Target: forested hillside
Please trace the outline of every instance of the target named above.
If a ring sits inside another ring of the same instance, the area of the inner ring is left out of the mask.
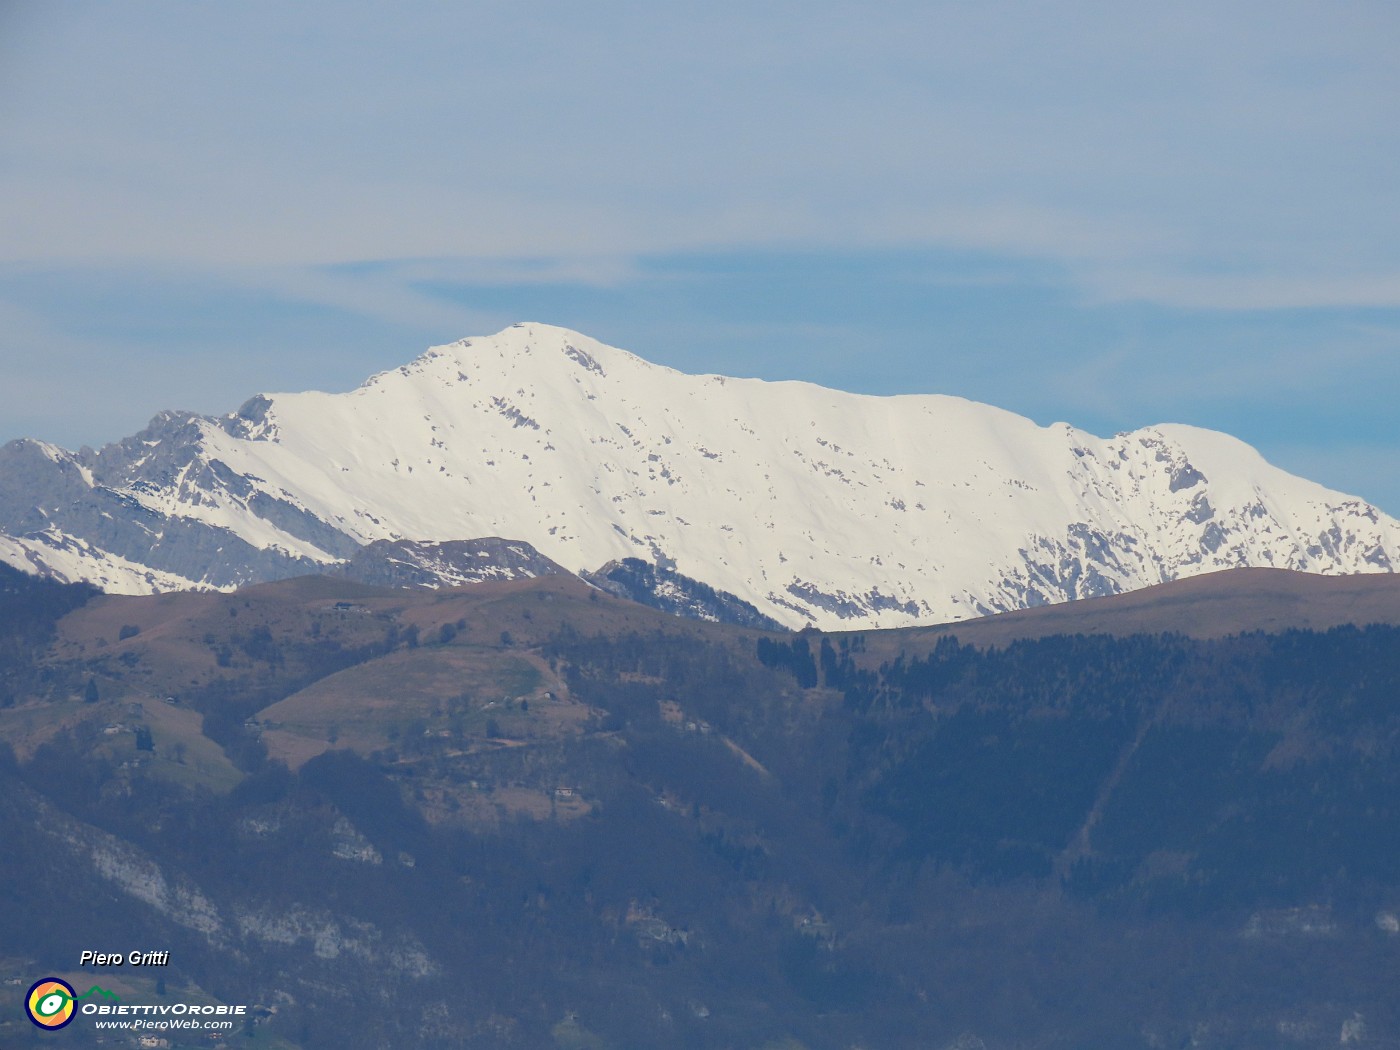
[[[1052,636],[983,649],[933,637],[891,656],[883,635],[782,635],[675,620],[565,581],[478,587],[433,596],[299,580],[237,594],[58,600],[46,628],[16,649],[20,620],[10,621],[7,668],[27,685],[0,714],[0,837],[26,847],[1,851],[0,967],[71,974],[79,951],[98,943],[170,948],[169,985],[260,1007],[241,1041],[253,1046],[940,1048],[1337,1046],[1344,1030],[1379,1046],[1400,1038],[1392,983],[1400,962],[1400,632],[1389,626],[1192,639],[1178,635]],[[0,1026],[3,1045],[37,1045],[44,1035]]]

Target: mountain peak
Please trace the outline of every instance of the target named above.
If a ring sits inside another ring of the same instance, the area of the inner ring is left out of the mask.
[[[0,457],[0,556],[82,575],[84,560],[107,558],[106,585],[128,572],[130,589],[162,589],[172,580],[221,587],[337,566],[374,541],[440,543],[498,536],[522,542],[573,572],[638,559],[714,588],[790,626],[859,627],[934,622],[1123,591],[1216,569],[1255,565],[1328,573],[1391,571],[1400,559],[1400,524],[1363,503],[1277,470],[1242,441],[1198,428],[1164,424],[1104,439],[1062,423],[1047,428],[1002,409],[942,395],[865,396],[802,383],[688,375],[558,326],[526,323],[437,347],[347,393],[260,394],[220,421],[172,413],[148,430],[74,466],[43,453]]]

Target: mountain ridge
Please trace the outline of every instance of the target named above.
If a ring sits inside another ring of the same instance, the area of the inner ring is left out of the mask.
[[[261,394],[223,418],[163,412],[140,434],[97,450],[71,453],[41,442],[14,441],[0,449],[0,557],[12,564],[117,590],[157,591],[186,586],[225,587],[340,567],[374,541],[448,542],[495,536],[521,541],[568,570],[584,575],[612,562],[640,559],[727,593],[789,627],[883,627],[942,622],[1123,591],[1232,566],[1269,566],[1324,573],[1391,572],[1400,560],[1400,524],[1366,503],[1280,471],[1237,438],[1170,423],[1101,439],[1062,422],[1045,427],[1001,409],[946,395],[857,396],[801,382],[686,375],[564,329],[523,323],[491,336],[440,346],[345,393]]]

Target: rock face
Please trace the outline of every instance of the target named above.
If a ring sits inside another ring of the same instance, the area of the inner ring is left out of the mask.
[[[770,630],[782,628],[777,621],[761,613],[750,603],[685,576],[666,566],[656,566],[642,559],[629,558],[607,563],[595,572],[583,574],[583,578],[604,591],[670,613],[691,618]]]
[[[536,556],[578,573],[603,565],[609,580],[633,558],[655,568],[621,575],[665,592],[686,577],[790,627],[883,627],[945,621],[1132,589],[1226,567],[1267,566],[1321,573],[1390,572],[1400,560],[1400,524],[1367,504],[1287,474],[1226,434],[1168,424],[1101,439],[1063,423],[1045,427],[996,408],[946,396],[866,397],[803,384],[685,375],[560,328],[520,324],[495,335],[440,347],[345,394],[307,393],[258,396],[222,419],[165,412],[140,434],[104,448],[74,453],[29,440],[0,448],[0,561],[123,593],[237,585],[316,571],[381,572],[411,585],[463,582],[488,561],[451,545],[471,537],[510,537],[528,556],[500,548],[502,572],[523,572]]]
[[[339,568],[339,573],[355,581],[375,586],[433,588],[462,585],[490,580],[510,580],[534,578],[547,575],[570,575],[567,570],[542,555],[528,543],[489,537],[480,539],[451,541],[441,543],[380,540],[361,548]]]

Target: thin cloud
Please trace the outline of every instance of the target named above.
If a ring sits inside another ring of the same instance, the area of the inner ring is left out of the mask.
[[[211,5],[50,12],[31,19],[0,105],[5,165],[3,258],[22,261],[165,260],[212,266],[306,266],[394,258],[626,258],[720,247],[906,245],[992,250],[1064,264],[1088,294],[1125,295],[1174,304],[1393,301],[1393,275],[1400,267],[1400,194],[1391,175],[1400,161],[1400,73],[1386,44],[1400,27],[1396,8],[1310,4],[1177,5],[1159,10],[1083,2],[1061,5],[894,4],[875,10],[839,4],[649,9],[521,11],[502,6],[401,5],[391,17],[371,6],[296,9]],[[1117,293],[1104,269],[1145,275]]]

